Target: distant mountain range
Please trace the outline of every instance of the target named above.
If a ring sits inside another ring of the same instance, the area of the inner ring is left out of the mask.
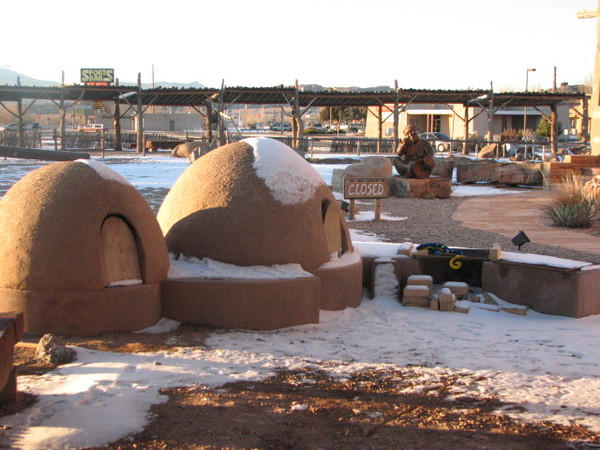
[[[0,84],[17,85],[17,78],[20,78],[21,85],[26,86],[56,86],[61,84],[55,81],[41,80],[33,78],[7,68],[0,68]],[[164,87],[168,88],[172,87],[179,88],[204,88],[205,86],[198,82],[186,83],[181,83],[160,81],[154,83],[156,87]],[[137,84],[137,82],[126,82],[120,81],[120,84],[124,86],[133,86]],[[142,88],[146,89],[151,88],[151,83],[142,83]]]
[[[30,77],[7,68],[0,68],[0,84],[13,85],[17,85],[17,78],[20,77],[20,83],[24,86],[56,86],[61,83],[55,81],[41,80]],[[306,84],[300,86],[304,91],[317,92],[328,90],[333,90],[343,92],[360,92],[367,91],[384,92],[392,90],[389,86],[380,86],[367,88],[351,87],[326,87],[316,84]],[[160,81],[154,83],[155,87],[172,88],[192,88],[199,89],[207,87],[198,82],[184,83]],[[137,82],[127,82],[119,81],[122,86],[134,86]],[[152,87],[150,83],[142,83],[142,89],[148,89]]]

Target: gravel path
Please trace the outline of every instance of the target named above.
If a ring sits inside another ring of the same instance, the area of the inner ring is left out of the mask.
[[[456,209],[466,198],[460,197],[440,200],[427,200],[411,198],[390,198],[382,200],[382,211],[392,216],[407,218],[401,221],[383,220],[379,222],[369,221],[349,221],[350,228],[375,233],[383,237],[390,242],[403,242],[406,238],[416,243],[424,243],[437,242],[451,246],[477,248],[489,248],[495,243],[499,243],[504,251],[518,251],[517,247],[513,244],[509,238],[499,234],[463,226],[451,217]],[[533,243],[528,243],[522,250],[526,252],[600,264],[600,255],[593,254],[566,248]],[[357,202],[358,210],[373,211],[374,201]]]

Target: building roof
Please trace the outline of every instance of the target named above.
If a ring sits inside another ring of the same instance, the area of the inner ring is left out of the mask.
[[[239,87],[227,87],[223,89],[205,88],[159,88],[138,90],[137,86],[85,86],[77,85],[48,87],[0,85],[0,101],[15,101],[27,99],[41,99],[59,101],[63,99],[67,101],[114,101],[118,98],[121,103],[136,104],[140,98],[143,105],[166,106],[202,106],[211,101],[217,103],[222,95],[225,104],[285,104],[293,102],[296,92],[295,88],[282,86],[265,88]],[[367,91],[353,92],[330,89],[323,91],[298,91],[298,102],[300,107],[317,106],[339,107],[344,106],[377,106],[397,103],[454,104],[489,107],[493,99],[494,107],[548,106],[566,102],[576,102],[586,97],[585,93],[512,92],[508,93],[492,93],[487,90],[437,90],[403,89],[384,91]]]

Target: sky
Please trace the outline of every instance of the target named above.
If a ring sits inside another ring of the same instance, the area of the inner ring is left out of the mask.
[[[279,85],[314,84],[330,87],[357,87],[393,86],[396,79],[400,88],[437,89],[488,89],[492,82],[495,90],[525,91],[527,68],[536,68],[529,73],[528,89],[551,88],[556,67],[557,83],[581,84],[592,75],[597,41],[596,19],[576,19],[578,10],[596,10],[597,0],[368,0],[266,0],[217,2],[182,0],[158,3],[136,0],[121,1],[109,0],[84,6],[75,0],[56,2],[31,0],[3,4],[2,48],[0,65],[37,79],[59,81],[64,70],[66,83],[80,83],[80,68],[113,68],[121,84],[135,83],[139,72],[144,83],[164,81],[190,83],[196,81],[208,87],[219,88],[223,82],[228,86],[266,87]]]
[[[527,421],[547,420],[555,423],[582,425],[600,433],[600,314],[580,319],[546,315],[530,311],[525,315],[513,314],[466,300],[461,300],[461,306],[470,308],[467,314],[405,307],[396,300],[398,284],[390,265],[382,264],[375,275],[375,299],[366,294],[360,306],[339,311],[321,311],[319,323],[268,331],[229,330],[211,335],[203,348],[178,347],[177,337],[169,341],[174,351],[133,354],[94,351],[76,347],[77,360],[41,376],[18,377],[18,389],[38,396],[38,402],[17,414],[0,419],[0,426],[7,426],[0,437],[0,445],[10,444],[11,448],[54,449],[101,446],[142,429],[147,420],[150,406],[168,400],[158,390],[169,387],[198,386],[219,387],[229,382],[266,379],[278,368],[314,368],[341,379],[363,369],[394,369],[409,376],[407,380],[398,377],[404,393],[415,393],[445,385],[447,378],[456,375],[459,379],[446,397],[450,401],[466,396],[485,399],[493,396],[506,403],[499,412]],[[135,156],[97,158],[93,165],[104,177],[115,178],[115,172],[139,189],[169,188],[189,165],[187,159]],[[397,253],[400,244],[379,242],[378,236],[352,231],[352,240],[359,254],[379,257],[383,262]],[[0,158],[0,186],[3,192],[30,171],[50,163]],[[563,267],[580,267],[583,263],[541,256],[502,252],[503,258],[522,263],[541,263]],[[242,267],[205,262],[201,266],[205,277],[213,275],[241,277]],[[512,191],[480,186],[458,186],[453,195],[501,195]],[[294,267],[281,268],[274,274],[273,269],[248,268],[249,277],[269,278],[286,276]],[[164,318],[144,332],[160,333],[178,328],[177,322]],[[192,261],[171,267],[169,278],[188,277]],[[331,166],[313,165],[326,183],[331,182]],[[290,410],[300,412],[312,405],[290,404]],[[261,177],[267,181],[276,177],[276,167]],[[313,381],[309,371],[303,385],[308,389]],[[377,417],[380,411],[366,410],[359,413]],[[267,172],[269,163],[258,164]],[[99,171],[98,161],[108,166]],[[364,215],[361,220],[373,220],[372,216]]]

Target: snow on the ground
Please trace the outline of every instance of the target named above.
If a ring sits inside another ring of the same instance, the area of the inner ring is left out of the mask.
[[[505,413],[527,420],[550,420],[565,424],[582,424],[600,433],[600,316],[575,319],[529,312],[524,316],[473,308],[466,314],[405,307],[394,298],[394,281],[384,275],[377,281],[384,287],[373,300],[365,296],[360,307],[337,311],[321,311],[320,323],[269,331],[228,331],[214,334],[206,342],[208,348],[177,348],[176,338],[171,342],[176,351],[139,354],[110,353],[77,348],[77,360],[42,376],[19,377],[19,390],[39,396],[37,403],[17,414],[0,419],[0,425],[7,425],[2,443],[15,447],[44,449],[100,446],[140,430],[149,419],[147,415],[150,405],[167,400],[158,392],[161,388],[198,385],[219,386],[227,382],[264,379],[278,368],[318,367],[338,377],[366,368],[392,368],[411,373],[421,382],[410,388],[414,393],[441,382],[448,375],[460,376],[460,383],[455,383],[450,399],[469,394],[478,397],[494,396],[518,408],[507,407]],[[185,160],[151,157],[110,158],[102,160],[137,187],[169,187],[189,163]],[[362,252],[385,258],[396,254],[397,246],[376,242],[377,237],[352,231],[352,237]],[[0,161],[0,187],[11,185],[27,172],[44,163],[27,164],[17,160]],[[152,331],[163,332],[178,326],[172,321],[163,318]]]

